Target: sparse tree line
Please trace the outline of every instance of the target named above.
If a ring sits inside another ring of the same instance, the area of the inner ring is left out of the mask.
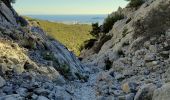
[[[113,13],[107,16],[107,17],[104,21],[102,25],[100,27],[98,23],[94,23],[92,24],[92,28],[91,35],[92,35],[97,38],[98,38],[100,33],[104,33],[105,34],[109,32],[112,28],[115,22],[118,22],[116,21],[120,20],[124,18],[124,15],[123,14],[119,12],[114,12],[116,13]],[[137,8],[138,7],[144,3],[144,0],[127,0],[125,1],[129,1],[129,7],[133,7]]]
[[[119,20],[123,19],[125,17],[122,13],[118,11],[119,12],[115,12],[107,16],[107,17],[104,21],[102,25],[100,25],[97,23],[93,23],[92,26],[92,31],[89,33],[96,38],[96,41],[99,37],[100,39],[100,35],[104,34],[104,35],[110,31],[115,23],[116,22]],[[137,8],[145,2],[147,0],[126,0],[124,1],[129,1],[128,7],[135,8]],[[84,47],[89,47],[86,45],[90,45],[91,47],[91,41],[90,39],[88,44],[88,41],[85,42]]]

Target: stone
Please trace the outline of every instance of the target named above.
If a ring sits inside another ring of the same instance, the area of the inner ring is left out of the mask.
[[[152,97],[155,89],[157,88],[156,85],[155,85],[151,83],[150,84],[146,84],[140,87],[140,88],[136,94],[134,100],[152,100]]]
[[[95,99],[98,100],[117,100],[117,98],[113,96],[106,97],[104,96],[99,96]]]
[[[122,88],[123,92],[127,93],[136,92],[137,90],[137,86],[139,85],[135,82],[126,82],[128,83],[124,83],[122,86]]]
[[[70,94],[67,92],[66,92],[64,88],[59,86],[55,86],[52,92],[53,93],[54,93],[55,100],[70,100],[71,98]]]
[[[123,91],[119,90],[115,90],[114,92],[113,90],[114,95],[118,96],[119,95],[123,94]]]
[[[43,96],[38,96],[37,100],[49,100],[49,99]]]
[[[150,62],[156,60],[156,55],[154,53],[150,53],[145,55],[144,59],[146,62]]]
[[[150,41],[147,41],[144,43],[144,47],[148,49],[150,45]]]
[[[12,57],[8,59],[10,60],[15,64],[19,64],[19,62],[17,58]]]
[[[5,63],[1,63],[0,66],[0,75],[3,74],[5,74],[6,71],[10,69],[7,68],[7,65]]]
[[[143,73],[145,75],[149,75],[150,73],[151,72],[147,69],[145,69]]]
[[[126,99],[124,100],[134,100],[135,94],[133,93],[129,93],[131,94],[127,94],[125,97]]]
[[[119,73],[115,73],[114,75],[116,80],[120,80],[125,78],[125,76],[123,74]]]
[[[30,97],[32,97],[32,99],[36,100],[38,97],[38,95],[34,94]]]
[[[49,93],[49,91],[42,88],[38,88],[34,90],[34,93],[38,95],[47,96]]]
[[[29,61],[25,63],[24,68],[26,70],[31,70],[39,68],[38,67],[36,64],[30,61]]]
[[[150,45],[149,48],[150,51],[156,53],[158,50],[156,46],[154,45]]]
[[[0,64],[3,63],[4,63],[4,62],[3,58],[0,58]]]
[[[16,93],[23,97],[26,97],[27,95],[28,90],[25,88],[20,88],[16,90]]]
[[[153,61],[149,62],[145,63],[145,64],[147,67],[151,67],[155,66],[159,64],[159,61]]]
[[[165,34],[166,36],[170,36],[170,29],[168,29]]]
[[[6,81],[4,80],[5,79],[0,76],[0,88],[4,86],[6,83]]]
[[[53,90],[54,86],[52,83],[46,82],[43,84],[43,88],[46,89],[50,90],[51,92]]]
[[[166,84],[162,86],[162,87],[157,89],[154,91],[152,100],[169,100],[170,98],[170,90],[169,92],[170,88],[170,84],[168,83],[166,83]]]
[[[7,94],[8,95],[9,95],[13,94],[13,90],[12,86],[4,86],[3,88],[3,92]]]
[[[16,65],[15,64],[15,68],[14,66],[13,71],[17,74],[22,74],[24,71],[24,69],[22,65],[20,64]]]
[[[134,59],[132,60],[133,66],[142,67],[145,65],[145,61],[144,60],[140,60]]]
[[[16,94],[12,94],[14,95],[8,95],[0,97],[0,100],[23,100],[22,96],[21,98],[20,95]]]
[[[160,52],[160,55],[165,58],[168,59],[169,57],[170,52],[168,51],[164,51]]]
[[[118,96],[118,100],[126,100],[126,98],[123,94],[123,96]]]

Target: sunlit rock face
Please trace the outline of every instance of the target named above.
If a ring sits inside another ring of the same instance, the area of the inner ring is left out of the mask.
[[[38,27],[29,26],[27,21],[21,17],[8,5],[3,2],[0,5],[0,82],[0,99],[22,99],[26,98],[35,99],[46,99],[50,98],[57,99],[65,99],[69,100],[72,96],[68,93],[67,93],[64,87],[67,83],[67,81],[72,80],[80,80],[84,81],[86,78],[84,72],[84,67],[74,54],[71,52],[63,45],[57,41],[50,39],[42,29]]]
[[[64,75],[69,77],[75,79],[78,77],[75,74],[75,73],[82,74],[83,70],[83,66],[73,53],[69,52],[67,49],[67,48],[57,41],[49,39],[46,34],[43,30],[37,27],[28,26],[28,25],[23,27],[22,25],[24,21],[24,26],[26,22],[21,17],[17,15],[15,11],[14,12],[12,8],[10,8],[3,3],[1,3],[0,7],[1,7],[0,11],[1,21],[0,23],[2,24],[0,28],[1,28],[1,33],[2,37],[6,37],[6,36],[11,39],[12,39],[21,46],[27,49],[28,50],[28,54],[27,55],[32,58],[36,61],[36,63],[46,64],[47,67],[47,64],[48,60],[52,62],[51,65],[52,66],[57,70],[62,70],[64,69],[69,72],[66,74],[70,74],[68,75]],[[44,59],[43,56],[49,56],[50,59]],[[61,73],[65,74],[64,72]],[[37,57],[40,56],[42,57]]]
[[[169,34],[170,20],[169,21],[170,16],[168,12],[170,11],[170,0],[146,0],[146,2],[137,8],[133,8],[127,7],[122,9],[121,13],[124,13],[125,18],[116,22],[111,31],[104,36],[112,36],[112,38],[106,41],[101,47],[99,52],[93,52],[93,54],[89,51],[93,51],[96,46],[95,45],[84,53],[90,54],[90,55],[85,57],[82,62],[87,65],[95,66],[99,69],[93,71],[98,72],[102,70],[106,71],[105,76],[109,75],[113,76],[111,80],[115,83],[109,84],[108,77],[106,81],[105,79],[101,79],[97,86],[99,98],[108,99],[113,99],[133,100],[133,99],[138,100],[152,100],[154,92],[156,89],[161,87],[164,83],[169,82],[169,72],[170,62],[169,58],[170,54],[169,41],[170,38],[168,34]],[[161,93],[159,88],[155,94]],[[102,42],[100,37],[99,39],[97,42]],[[163,92],[165,97],[167,92]],[[159,98],[167,98],[163,97],[159,96]],[[109,71],[105,69],[110,68]],[[126,99],[131,97],[132,99]],[[153,98],[156,100],[156,97]],[[134,84],[130,83],[136,83]]]

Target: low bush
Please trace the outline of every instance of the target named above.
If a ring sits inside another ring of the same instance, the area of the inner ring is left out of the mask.
[[[90,34],[95,37],[99,37],[100,30],[101,30],[98,23],[92,23],[92,32],[91,30]]]
[[[70,74],[71,69],[70,68],[67,64],[62,64],[64,65],[59,65],[61,66],[56,69],[60,72],[61,76],[62,75],[66,78],[68,79],[71,73]]]
[[[91,49],[89,48],[93,47],[94,43],[98,40],[94,39],[90,39],[90,40],[85,41],[83,45],[81,46],[80,51],[82,51],[84,49]]]
[[[113,13],[115,14],[108,15],[108,16],[105,20],[102,26],[102,32],[104,33],[108,33],[112,28],[115,22],[118,22],[116,21],[120,20],[124,18],[124,15],[120,13]]]
[[[42,54],[43,58],[43,59],[47,60],[51,60],[51,61],[55,59],[54,54],[50,52],[45,52]]]
[[[138,7],[144,3],[144,0],[127,0],[125,1],[130,1],[129,5],[131,6],[129,7]]]

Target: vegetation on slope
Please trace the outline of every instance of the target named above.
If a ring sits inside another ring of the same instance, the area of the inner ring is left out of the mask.
[[[144,0],[127,0],[125,1],[130,1],[129,4],[130,7],[137,7],[143,4],[144,2]]]
[[[66,24],[53,22],[43,20],[35,19],[27,17],[25,17],[32,25],[39,26],[48,33],[49,36],[53,38],[58,40],[59,41],[67,47],[72,51],[78,56],[80,54],[81,46],[86,41],[94,37],[91,34],[90,36],[91,27],[90,25],[82,24],[68,24],[70,25]]]
[[[116,13],[112,14],[108,15],[108,16],[105,20],[103,24],[103,30],[101,30],[105,33],[108,33],[112,28],[115,22],[118,22],[116,21],[120,20],[124,18],[124,15],[120,13],[114,12]]]

